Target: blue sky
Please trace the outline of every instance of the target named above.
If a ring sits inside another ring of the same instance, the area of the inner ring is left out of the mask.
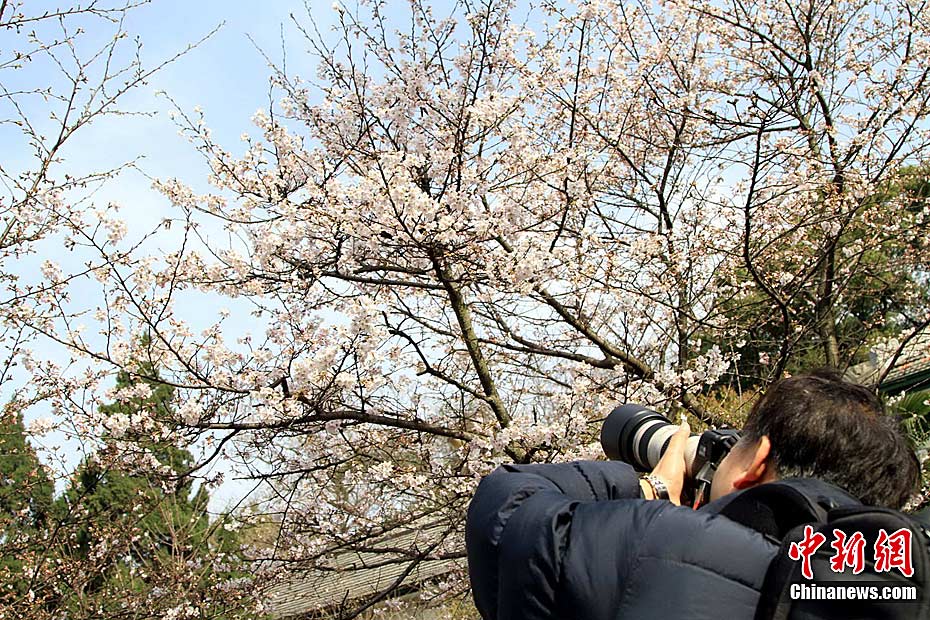
[[[281,30],[283,26],[290,62],[296,63],[299,57],[307,63],[300,36],[289,17],[292,12],[302,19],[305,13],[302,3],[280,0],[261,4],[239,1],[201,0],[194,2],[179,0],[157,0],[132,12],[126,26],[127,31],[139,35],[143,43],[143,62],[152,65],[170,57],[219,26],[220,30],[198,47],[156,74],[147,85],[133,92],[122,103],[123,108],[144,111],[156,111],[156,115],[96,124],[72,147],[96,166],[114,163],[143,154],[141,169],[150,176],[164,178],[177,176],[192,184],[204,183],[206,168],[199,154],[177,134],[177,128],[168,116],[170,103],[155,93],[163,90],[186,112],[199,105],[204,111],[209,125],[219,141],[232,148],[238,143],[240,134],[251,129],[249,119],[258,108],[268,108],[267,79],[270,73],[266,61],[255,46],[259,44],[274,60],[281,57]],[[165,201],[149,189],[147,180],[128,175],[107,189],[121,197],[137,198],[146,193],[146,200]],[[309,2],[320,25],[330,25],[333,13],[330,2]]]

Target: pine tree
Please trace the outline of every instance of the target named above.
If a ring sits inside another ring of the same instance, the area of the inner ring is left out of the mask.
[[[40,462],[34,449],[27,440],[21,412],[10,402],[0,414],[0,545],[3,549],[0,559],[0,602],[25,595],[29,588],[29,577],[25,573],[24,559],[35,552],[36,536],[46,527],[53,500],[54,486],[45,469]]]
[[[71,485],[57,503],[59,513],[67,513],[70,507],[80,504],[88,524],[77,537],[78,548],[86,554],[93,538],[93,524],[127,520],[126,527],[138,528],[145,546],[133,550],[133,558],[141,563],[159,552],[174,554],[187,553],[173,547],[178,543],[177,534],[181,532],[200,543],[210,526],[207,513],[208,493],[202,485],[195,492],[191,479],[184,475],[190,468],[193,460],[189,451],[153,438],[136,442],[139,447],[154,454],[156,459],[171,472],[165,479],[145,474],[136,474],[104,463],[111,462],[106,453],[93,455],[82,462],[72,476]],[[141,383],[149,387],[150,395],[143,397],[134,397],[124,402],[115,402],[100,406],[101,412],[108,415],[131,415],[140,410],[148,411],[161,420],[170,417],[174,391],[172,387],[158,381],[158,373],[147,363],[139,363],[135,377],[126,372],[119,373],[116,384],[117,392]]]
[[[105,440],[106,447],[83,461],[72,474],[70,485],[53,505],[58,528],[70,534],[60,538],[60,558],[67,566],[85,566],[85,570],[71,573],[68,584],[59,583],[51,606],[73,617],[119,617],[146,609],[183,609],[200,617],[237,617],[243,606],[234,592],[220,596],[219,584],[247,575],[236,570],[242,560],[235,534],[222,528],[222,518],[211,521],[208,511],[209,493],[203,485],[196,488],[188,472],[194,460],[190,452],[155,437],[133,438],[133,444],[153,455],[164,470],[162,475],[125,469],[114,452],[126,446]],[[157,370],[147,362],[136,362],[132,373],[120,372],[116,381],[117,394],[135,391],[131,389],[144,384],[143,395],[100,406],[100,411],[108,416],[129,415],[142,411],[160,420],[171,420],[175,389],[160,380]]]

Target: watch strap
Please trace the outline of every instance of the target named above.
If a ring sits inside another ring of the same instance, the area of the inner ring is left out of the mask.
[[[669,500],[669,493],[666,484],[659,478],[651,474],[647,474],[642,477],[650,486],[652,489],[656,499]]]

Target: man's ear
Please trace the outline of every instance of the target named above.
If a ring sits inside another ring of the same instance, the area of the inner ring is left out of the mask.
[[[745,489],[775,479],[774,467],[770,459],[771,453],[771,442],[767,436],[763,435],[755,444],[745,447],[746,454],[741,460],[742,472],[733,479],[733,487],[738,490]]]

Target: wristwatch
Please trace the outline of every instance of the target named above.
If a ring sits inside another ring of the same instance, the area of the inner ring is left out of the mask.
[[[651,474],[647,474],[642,477],[650,486],[656,499],[669,500],[669,493],[666,484],[659,478]]]

